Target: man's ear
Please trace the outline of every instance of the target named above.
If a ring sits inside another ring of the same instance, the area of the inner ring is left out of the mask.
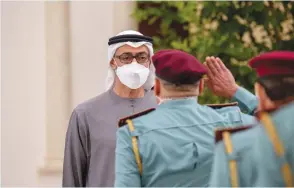
[[[266,92],[263,86],[261,85],[257,82],[256,82],[254,86],[255,88],[255,93],[258,98],[259,98],[258,102],[259,100],[258,110],[265,111],[275,109],[277,108],[276,104],[270,99],[266,93]]]
[[[160,94],[160,83],[159,79],[155,78],[155,82],[154,89],[155,96],[159,96]]]
[[[260,89],[260,85],[257,81],[254,85],[255,95],[259,98],[261,90],[260,91],[261,87]]]
[[[204,89],[204,81],[202,78],[199,82],[199,95],[201,95]]]
[[[110,65],[113,70],[114,70],[118,67],[117,66],[113,58],[110,62]]]

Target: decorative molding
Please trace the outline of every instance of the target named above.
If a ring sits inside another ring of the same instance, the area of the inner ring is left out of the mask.
[[[41,175],[50,175],[48,174],[53,175],[51,174],[61,175],[63,170],[63,159],[55,159],[45,158],[44,163],[39,167],[38,172]]]
[[[45,17],[46,63],[46,114],[45,137],[45,155],[42,160],[42,164],[37,171],[41,174],[60,174],[62,171],[64,148],[66,130],[68,123],[68,119],[70,115],[69,105],[70,101],[70,65],[69,24],[69,2],[45,2]]]

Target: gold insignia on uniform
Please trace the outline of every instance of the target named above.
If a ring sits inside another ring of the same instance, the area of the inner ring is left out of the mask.
[[[136,118],[147,114],[155,110],[155,108],[151,108],[151,109],[146,110],[132,115],[130,116],[125,117],[120,119],[118,123],[118,126],[119,128],[127,124],[126,120],[127,122],[127,120]]]
[[[238,102],[233,102],[231,103],[216,104],[207,104],[205,105],[214,109],[217,109],[225,107],[234,106],[238,106]]]
[[[230,134],[243,131],[249,129],[253,127],[252,125],[247,125],[249,126],[243,126],[231,128],[216,129],[215,132],[215,143],[216,143],[223,140],[223,133],[225,132],[232,133]]]

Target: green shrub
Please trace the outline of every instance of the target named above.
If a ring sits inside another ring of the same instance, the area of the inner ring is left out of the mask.
[[[213,56],[220,57],[226,65],[232,72],[238,84],[248,89],[253,92],[253,84],[256,78],[255,74],[247,65],[248,60],[254,56],[266,51],[275,50],[294,50],[294,30],[293,26],[294,2],[263,2],[233,1],[229,2],[223,1],[215,2],[211,1],[205,2],[181,1],[161,1],[150,1],[152,2],[139,1],[133,15],[139,23],[146,21],[151,25],[159,24],[153,36],[155,44],[155,50],[170,48],[183,50],[194,55],[200,60],[204,62],[206,56]],[[210,92],[206,90],[204,94],[200,99],[200,103],[219,103],[226,102],[226,99],[214,96]],[[178,29],[186,31],[185,37]],[[181,28],[174,28],[175,24]]]

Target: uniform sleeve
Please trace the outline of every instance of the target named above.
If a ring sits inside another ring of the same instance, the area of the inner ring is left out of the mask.
[[[258,103],[258,98],[254,95],[245,89],[241,87],[239,87],[237,91],[233,97],[233,100],[237,101],[239,103],[239,107],[243,110],[247,111],[248,114],[254,114],[255,109],[256,110]]]
[[[141,187],[141,180],[138,168],[133,151],[132,146],[131,136],[129,131],[126,126],[118,129],[117,134],[116,152],[115,165],[115,187]]]
[[[242,113],[241,114],[242,125],[246,126],[251,125],[253,125],[257,123],[257,120],[255,116],[249,115]]]
[[[86,148],[85,143],[86,145],[86,133],[85,126],[82,125],[78,115],[76,111],[73,111],[70,120],[66,135],[64,155],[63,172],[62,187],[85,187],[86,185],[87,162]]]
[[[223,142],[221,142],[216,145],[216,147],[213,162],[212,170],[210,180],[209,186],[212,187],[231,187],[231,185],[229,181],[229,170],[228,161]]]

